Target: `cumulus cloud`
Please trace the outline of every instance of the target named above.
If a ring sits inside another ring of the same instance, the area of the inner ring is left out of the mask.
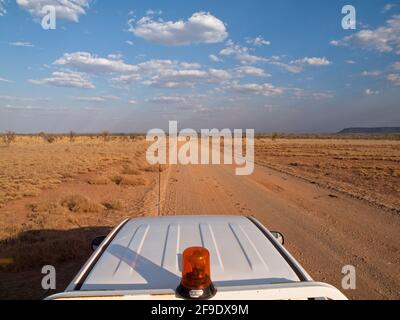
[[[239,94],[250,95],[255,95],[269,97],[283,94],[284,88],[277,87],[269,83],[264,83],[260,84],[256,83],[248,83],[242,84],[236,81],[235,81],[230,84],[224,88],[227,92],[228,91]]]
[[[98,102],[113,101],[120,100],[120,98],[116,96],[111,96],[105,95],[107,96],[92,96],[80,97],[76,97],[73,99],[79,101],[84,102]]]
[[[319,67],[324,66],[328,66],[332,64],[333,63],[326,58],[325,57],[321,58],[317,57],[306,57],[304,58],[290,61],[289,63],[285,63],[277,61],[275,61],[271,62],[271,64],[279,66],[283,68],[292,73],[299,73],[303,71],[306,67],[310,66]]]
[[[0,0],[0,16],[4,16],[7,12],[6,7],[6,0]]]
[[[47,85],[59,87],[79,88],[86,89],[94,89],[95,87],[93,83],[88,79],[87,75],[78,72],[64,71],[58,71],[52,73],[51,77],[39,80],[29,80],[31,83],[39,85]]]
[[[290,92],[294,98],[301,99],[323,100],[330,99],[334,98],[334,93],[330,91],[317,92],[309,91],[299,88],[287,88],[286,90]]]
[[[264,69],[259,68],[251,66],[243,66],[239,67],[236,67],[234,71],[239,75],[256,76],[260,77],[271,76],[271,75],[266,73]]]
[[[112,55],[107,58],[101,58],[91,54],[87,52],[76,52],[74,53],[65,53],[62,58],[57,59],[54,63],[56,65],[60,65],[76,69],[87,72],[96,73],[121,73],[134,72],[139,69],[133,65],[127,64],[121,60],[121,56]]]
[[[253,39],[247,39],[247,41],[246,42],[251,45],[259,47],[267,45],[271,45],[271,42],[267,40],[266,40],[261,36],[259,36]]]
[[[32,98],[22,97],[12,96],[4,95],[0,95],[0,100],[10,101],[15,102],[31,102],[36,100]]]
[[[370,96],[372,95],[376,95],[380,93],[379,91],[375,91],[371,89],[366,89],[365,92],[366,95]]]
[[[126,85],[140,80],[145,85],[161,88],[173,88],[192,87],[198,84],[215,83],[222,82],[231,78],[232,76],[229,71],[221,69],[202,69],[201,64],[193,63],[181,62],[170,60],[151,60],[135,65],[136,71],[132,73],[121,75],[112,79],[115,84],[120,85]]]
[[[66,53],[52,64],[65,67],[69,69],[90,74],[108,74],[115,75],[111,79],[115,87],[124,88],[133,83],[139,83],[148,86],[171,89],[177,88],[192,87],[203,84],[221,84],[232,79],[247,76],[269,76],[263,69],[250,66],[242,66],[231,69],[203,68],[200,63],[181,62],[174,60],[159,60],[155,59],[146,61],[138,64],[129,64],[123,61],[121,55],[117,54],[108,55],[106,58],[100,57],[87,52],[77,52],[73,53]]]
[[[162,14],[162,10],[158,10],[158,11],[150,9],[146,11],[146,15],[150,16],[151,15],[160,15]]]
[[[315,57],[309,58],[310,57],[305,57],[305,58],[291,62],[291,63],[301,65],[320,66],[326,66],[331,64],[331,62],[324,57],[322,58]]]
[[[377,51],[382,53],[395,52],[396,54],[400,54],[400,15],[394,15],[388,21],[387,19],[386,25],[379,27],[375,29],[365,29],[358,32],[352,35],[346,37],[341,40],[335,40],[331,41],[331,44],[337,46],[351,46],[360,47],[364,49]]]
[[[223,22],[211,14],[206,12],[196,12],[186,21],[181,20],[177,21],[169,21],[155,20],[150,16],[145,16],[135,23],[131,19],[128,23],[130,32],[131,32],[136,36],[144,39],[147,41],[160,44],[176,46],[181,45],[187,45],[197,43],[216,43],[224,41],[228,35],[225,25]]]
[[[261,62],[266,62],[269,60],[268,59],[251,54],[249,48],[242,46],[238,45],[231,41],[227,41],[227,47],[222,50],[221,50],[219,54],[225,56],[232,56],[243,64],[253,64]]]
[[[334,98],[335,95],[333,93],[327,92],[314,92],[310,94],[312,95],[311,96],[316,99],[318,100],[321,99],[329,99]]]
[[[382,13],[386,13],[386,12],[390,11],[398,5],[394,4],[390,3],[391,4],[386,4],[382,10]]]
[[[20,42],[14,42],[8,43],[11,45],[9,46],[24,47],[34,47],[34,45],[32,43],[28,42],[24,42],[18,41]]]
[[[2,77],[0,77],[0,82],[9,83],[13,83],[13,81]]]
[[[363,71],[362,74],[363,76],[370,77],[377,77],[381,75],[382,73],[382,72],[378,70],[375,70],[371,71]]]
[[[400,86],[400,74],[398,74],[392,73],[387,76],[387,79],[391,82],[396,86]]]
[[[210,60],[214,61],[215,62],[223,62],[223,60],[216,55],[212,54],[209,55]]]
[[[147,102],[159,104],[170,104],[185,103],[186,101],[187,100],[183,97],[179,96],[159,96],[157,97],[151,98],[146,100]]]
[[[216,69],[200,70],[196,69],[178,70],[174,70],[170,69],[168,70],[164,70],[159,73],[148,80],[144,81],[144,84],[162,88],[178,88],[191,86],[192,87],[198,84],[205,83],[210,83],[221,82],[230,79],[231,75],[228,71],[220,69]]]
[[[79,22],[79,17],[86,14],[86,9],[88,9],[90,4],[93,0],[16,0],[17,4],[23,9],[29,12],[33,18],[39,18],[43,17],[47,13],[42,11],[43,7],[47,5],[54,6],[56,10],[57,18],[75,22]]]

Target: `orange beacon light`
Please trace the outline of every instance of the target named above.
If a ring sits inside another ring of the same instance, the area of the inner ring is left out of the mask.
[[[182,263],[182,280],[176,291],[177,295],[185,299],[199,299],[203,300],[212,298],[216,293],[216,291],[211,280],[210,263],[210,256],[209,252],[206,248],[198,247],[192,247],[187,249],[183,252]]]

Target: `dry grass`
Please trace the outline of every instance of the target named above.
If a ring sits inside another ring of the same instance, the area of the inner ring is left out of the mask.
[[[123,202],[121,200],[115,199],[111,199],[113,200],[106,201],[101,204],[108,210],[116,211],[121,210],[125,207]]]
[[[167,167],[164,165],[159,165],[161,166],[155,165],[151,165],[153,166],[145,166],[140,169],[144,171],[145,172],[149,172],[158,173],[159,171],[163,172],[165,171]]]
[[[90,213],[96,213],[101,211],[105,208],[104,207],[94,202],[83,196],[79,195],[72,195],[65,198],[61,201],[61,206],[67,209],[71,212],[75,213],[79,212]]]
[[[56,266],[57,270],[64,269],[64,279],[59,286],[60,290],[69,282],[90,254],[90,242],[94,237],[106,234],[125,218],[144,214],[147,209],[145,202],[147,193],[154,187],[157,174],[143,169],[147,167],[145,156],[147,145],[145,141],[139,137],[117,137],[113,136],[85,137],[74,135],[62,137],[56,136],[51,143],[40,136],[25,137],[17,136],[10,145],[0,144],[0,214],[2,221],[0,225],[0,298],[42,298],[44,293],[40,287],[41,267],[48,264]],[[29,274],[27,276],[17,276],[20,272]]]
[[[349,140],[343,139],[339,140],[299,139],[279,139],[275,141],[266,138],[256,140],[256,161],[279,170],[297,175],[310,181],[331,187],[396,211],[400,211],[400,141],[390,140]]]
[[[136,167],[131,165],[130,165],[125,165],[121,173],[125,175],[139,175],[143,173]]]
[[[108,177],[100,176],[93,176],[95,177],[91,177],[87,179],[88,184],[93,185],[107,185],[111,183],[111,181]]]
[[[38,195],[42,190],[54,188],[62,183],[73,179],[78,175],[96,172],[108,171],[109,167],[119,162],[125,162],[128,167],[132,163],[138,165],[145,165],[145,142],[139,139],[133,141],[123,142],[118,139],[104,143],[103,138],[83,137],[75,136],[72,144],[69,137],[57,137],[56,142],[50,144],[40,136],[24,137],[18,136],[10,147],[0,146],[0,208],[11,201]],[[102,175],[89,179],[89,183],[102,185],[108,183]]]

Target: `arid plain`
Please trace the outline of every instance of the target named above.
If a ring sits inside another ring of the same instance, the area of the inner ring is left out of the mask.
[[[57,272],[57,291],[62,291],[91,254],[90,243],[93,237],[106,234],[124,218],[158,214],[159,190],[161,190],[161,214],[233,214],[254,215],[269,228],[285,233],[287,247],[314,278],[340,287],[341,266],[352,264],[359,270],[357,291],[345,292],[350,298],[400,298],[400,280],[398,272],[400,265],[400,141],[395,139],[299,138],[260,137],[256,139],[255,150],[256,169],[251,177],[235,177],[231,166],[161,166],[161,188],[159,188],[159,167],[147,165],[145,154],[148,145],[142,136],[112,136],[104,134],[95,136],[18,136],[8,145],[0,141],[0,298],[39,299],[53,293],[41,290],[41,268],[45,265],[55,265]]]

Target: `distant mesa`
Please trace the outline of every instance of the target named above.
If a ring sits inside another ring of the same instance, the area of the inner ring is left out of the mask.
[[[344,129],[337,134],[389,134],[400,133],[400,127],[373,127],[369,128],[366,127],[362,128],[348,128]]]

